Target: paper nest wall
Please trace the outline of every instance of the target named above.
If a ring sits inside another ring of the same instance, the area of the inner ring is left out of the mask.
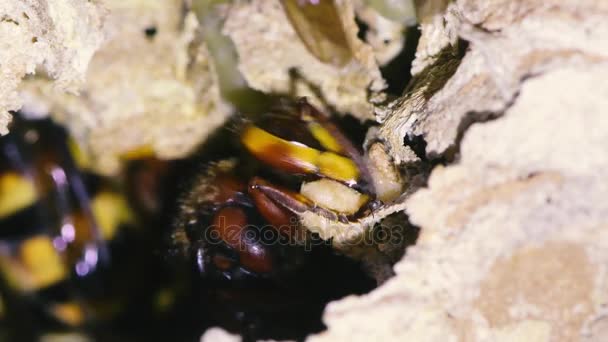
[[[86,70],[92,56],[103,40],[101,29],[104,15],[104,11],[94,3],[71,0],[41,0],[37,1],[4,1],[0,7],[0,65],[2,72],[0,76],[0,133],[7,134],[6,126],[10,120],[9,111],[19,110],[24,100],[18,95],[17,88],[23,77],[33,74],[37,68],[44,70],[55,82],[55,86],[63,91],[76,92],[84,81]]]
[[[41,72],[20,85],[21,99],[26,101],[23,110],[28,115],[50,115],[67,126],[91,157],[93,169],[104,174],[114,174],[119,171],[122,157],[137,154],[153,154],[161,158],[175,158],[187,156],[211,133],[224,122],[233,109],[221,98],[215,70],[205,45],[195,37],[197,22],[193,14],[183,15],[184,3],[180,0],[155,1],[145,2],[133,0],[105,0],[89,6],[96,16],[88,14],[104,24],[95,26],[91,19],[78,12],[80,2],[56,1],[48,4],[60,3],[68,7],[59,13],[67,18],[56,19],[75,21],[72,31],[57,39],[63,39],[52,46],[64,46],[61,62],[67,66],[83,66],[72,73],[78,94],[62,92],[62,78],[55,80],[53,69],[47,69],[48,77]],[[89,29],[91,37],[82,37],[83,42],[98,37],[87,55],[72,40],[86,34]],[[41,59],[45,64],[49,54],[43,53]],[[48,31],[59,26],[51,21]],[[23,16],[18,10],[15,15]],[[13,104],[12,110],[19,108]]]
[[[407,164],[412,155],[403,143],[406,136],[422,136],[427,143],[426,154],[430,157],[447,156],[456,159],[453,164],[433,170],[426,188],[412,195],[404,205],[411,221],[422,229],[418,242],[395,267],[396,276],[368,295],[348,298],[328,305],[324,316],[328,330],[309,339],[313,341],[357,340],[432,341],[600,341],[608,338],[607,303],[608,186],[603,178],[608,161],[608,121],[605,116],[608,88],[607,8],[604,3],[591,1],[482,1],[464,0],[438,6],[438,2],[420,4],[422,35],[413,67],[416,77],[409,93],[389,107],[378,111],[382,132],[395,159]],[[450,45],[458,42],[469,45],[461,59]]]

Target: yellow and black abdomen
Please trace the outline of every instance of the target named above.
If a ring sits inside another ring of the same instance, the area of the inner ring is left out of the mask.
[[[124,289],[130,284],[128,265],[134,264],[128,260],[116,260],[128,248],[127,243],[137,234],[133,218],[124,197],[107,181],[82,170],[82,154],[74,149],[75,145],[71,142],[63,129],[48,120],[26,120],[16,117],[9,135],[0,138],[0,275],[7,315],[26,312],[49,323],[61,326],[76,327],[110,318],[120,311],[128,292]]]

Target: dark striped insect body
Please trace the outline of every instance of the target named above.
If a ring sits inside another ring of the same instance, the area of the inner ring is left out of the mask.
[[[112,183],[82,170],[86,160],[73,141],[69,139],[64,130],[47,119],[29,120],[16,116],[7,136],[0,138],[0,273],[4,298],[7,305],[7,320],[20,321],[23,313],[42,322],[40,326],[75,328],[111,320],[128,305],[131,287],[137,282],[132,272],[137,263],[137,244],[131,244],[137,235],[136,220],[124,197]]]
[[[271,112],[252,123],[247,124],[240,135],[240,139],[245,150],[265,167],[271,169],[272,173],[291,178],[291,188],[285,189],[290,183],[280,184],[283,180],[279,178],[277,183],[257,177],[250,181],[249,192],[259,208],[264,209],[270,205],[274,205],[293,214],[300,214],[306,211],[312,211],[331,220],[347,222],[367,214],[376,203],[374,184],[370,172],[360,151],[331,119],[311,105],[304,98],[293,105],[280,111]],[[281,222],[275,221],[271,215],[265,215],[268,220],[280,226]]]
[[[244,283],[261,281],[278,275],[281,271],[296,267],[303,255],[298,248],[290,248],[289,241],[285,240],[274,227],[264,221],[263,217],[257,209],[253,200],[248,194],[247,183],[242,181],[237,170],[238,165],[236,160],[228,159],[214,163],[206,168],[205,172],[197,179],[181,205],[181,213],[177,228],[172,237],[175,244],[186,253],[190,254],[196,268],[199,273],[211,281],[223,283]],[[287,218],[287,224],[292,224],[294,229],[298,228]]]
[[[272,328],[293,326],[297,316],[306,317],[320,326],[320,313],[326,302],[346,294],[368,290],[373,283],[363,273],[356,262],[333,252],[329,241],[324,241],[301,225],[298,214],[310,211],[333,220],[354,220],[369,211],[370,204],[375,202],[374,189],[360,152],[332,121],[303,99],[294,104],[283,106],[262,116],[256,121],[243,123],[237,139],[244,156],[217,160],[203,167],[182,198],[179,213],[172,236],[175,251],[185,257],[200,280],[200,287],[212,292],[212,299],[221,309],[232,308],[244,326],[264,326],[260,321],[272,322]],[[305,188],[316,189],[310,195]]]
[[[310,237],[305,228],[300,226],[297,215],[310,210],[331,219],[347,222],[369,212],[371,203],[375,202],[373,184],[362,156],[352,142],[325,116],[303,99],[296,104],[271,111],[254,122],[245,123],[239,134],[239,140],[249,158],[240,159],[232,158],[215,162],[203,169],[182,200],[180,215],[172,238],[180,250],[192,248],[192,241],[201,244],[200,248],[194,248],[197,266],[201,274],[219,270],[225,279],[239,278],[244,274],[263,276],[278,272],[277,268],[287,266],[289,262],[276,260],[281,255],[290,253],[288,246],[302,244]],[[252,159],[259,163],[252,167]],[[286,260],[295,260],[292,256]]]

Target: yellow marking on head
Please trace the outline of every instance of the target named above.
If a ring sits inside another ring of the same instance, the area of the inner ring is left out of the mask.
[[[280,168],[286,171],[303,172],[307,173],[320,174],[336,180],[347,182],[355,182],[359,176],[359,171],[355,163],[350,159],[332,152],[322,152],[295,142],[291,142],[280,138],[267,132],[255,126],[249,126],[243,132],[241,139],[244,145],[255,157],[272,166]]]
[[[76,140],[70,137],[67,142],[69,151],[76,165],[80,169],[88,169],[91,164],[91,159],[89,155],[83,150]]]
[[[67,303],[55,304],[49,309],[52,313],[57,319],[66,324],[72,326],[77,326],[83,323],[85,318],[84,312],[81,306],[76,303],[69,302]]]
[[[0,176],[0,218],[6,217],[34,203],[37,199],[36,189],[32,181],[14,172],[6,172]]]
[[[111,240],[114,236],[121,223],[128,223],[133,222],[133,216],[124,197],[116,193],[104,191],[94,197],[91,204],[94,217],[100,228],[102,236],[104,240]]]
[[[19,247],[19,254],[14,255],[9,252],[0,255],[0,267],[8,282],[11,287],[23,292],[31,292],[54,284],[64,279],[68,274],[59,254],[55,250],[49,237],[45,236],[36,236],[24,241]]]
[[[58,282],[67,276],[67,271],[58,253],[55,249],[49,237],[45,236],[36,236],[23,242],[20,249],[20,254],[23,265],[32,273],[37,288],[42,288]]]
[[[148,144],[144,144],[124,152],[119,155],[119,158],[123,160],[132,160],[145,158],[154,157],[155,156],[155,152],[152,146]]]
[[[327,149],[334,152],[340,153],[343,151],[342,147],[336,139],[332,136],[330,132],[317,122],[308,122],[308,128],[316,140],[318,140],[321,145]]]

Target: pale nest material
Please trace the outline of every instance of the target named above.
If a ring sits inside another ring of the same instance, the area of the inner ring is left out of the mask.
[[[19,84],[24,76],[34,74],[39,66],[54,80],[54,86],[61,91],[76,92],[84,80],[84,76],[91,57],[101,43],[103,38],[101,31],[104,13],[98,5],[93,2],[70,0],[29,0],[27,1],[3,1],[0,7],[0,55],[0,64],[2,71],[0,78],[0,134],[6,134],[10,116],[8,112],[19,110],[23,101],[17,91]]]
[[[404,217],[405,200],[424,184],[419,177],[406,180],[386,152],[383,146],[376,138],[376,129],[370,129],[366,137],[364,158],[373,180],[376,197],[384,203],[367,215],[344,223],[336,218],[329,218],[321,212],[315,210],[298,213],[302,225],[325,240],[331,240],[333,248],[348,256],[362,261],[364,270],[380,284],[393,276],[392,264],[403,255],[405,247],[412,242],[408,239],[413,228]],[[343,184],[338,187],[328,185],[327,182],[336,183],[332,181],[322,180],[308,183],[308,186],[314,185],[323,189],[307,190],[306,184],[302,186],[301,193],[314,201],[318,206],[323,207],[325,202],[330,200],[321,198],[333,193],[331,200],[339,202],[325,206],[342,213],[347,213],[347,207],[360,209],[361,203],[357,205],[352,203],[362,200],[362,195],[351,189],[345,193]],[[385,236],[385,240],[374,238],[378,234]],[[330,191],[333,187],[337,191]]]
[[[293,96],[308,96],[314,105],[322,107],[323,103],[319,101],[309,83],[320,90],[329,104],[333,106],[341,113],[349,113],[362,120],[373,119],[373,107],[369,99],[383,90],[386,86],[378,67],[372,49],[357,38],[358,27],[355,22],[353,5],[350,0],[337,1],[342,22],[350,46],[355,57],[343,67],[338,67],[322,62],[309,52],[291,25],[279,0],[264,0],[242,1],[237,0],[230,10],[223,31],[234,41],[239,57],[239,69],[251,87],[265,92],[285,94],[290,92],[291,84],[290,69],[296,69],[307,82],[297,82]]]
[[[220,328],[212,327],[207,330],[201,337],[200,342],[239,342],[242,340],[240,336],[231,334]]]
[[[348,299],[330,306],[325,317],[329,331],[312,340],[332,340],[355,337],[361,340],[384,337],[394,340],[428,341],[453,338],[463,340],[495,340],[502,336],[512,337],[525,331],[527,338],[540,334],[538,341],[567,340],[590,333],[608,300],[606,296],[606,266],[608,262],[608,188],[602,175],[608,164],[603,148],[608,142],[608,123],[602,119],[602,109],[608,102],[602,95],[608,90],[606,82],[599,88],[595,81],[608,75],[608,64],[587,69],[573,68],[548,73],[525,83],[518,98],[502,119],[474,127],[468,131],[463,143],[462,162],[458,165],[434,170],[428,188],[418,192],[406,202],[410,220],[423,228],[418,243],[396,267],[397,276],[368,296]],[[580,106],[581,97],[594,102],[596,106]],[[511,142],[527,140],[528,144],[515,146]],[[595,128],[592,133],[583,128],[591,123]],[[546,100],[561,93],[560,101]],[[578,91],[566,91],[575,85]],[[532,117],[529,108],[536,109]],[[579,149],[589,154],[581,156]]]
[[[405,209],[413,223],[422,229],[418,242],[395,267],[396,276],[368,295],[348,298],[328,305],[324,318],[329,330],[308,339],[312,341],[368,341],[373,340],[408,341],[605,341],[608,337],[607,309],[608,303],[608,185],[604,179],[608,165],[608,120],[604,117],[608,103],[608,11],[603,3],[590,1],[518,2],[468,0],[451,3],[442,17],[423,29],[423,34],[444,32],[443,36],[428,39],[423,48],[428,52],[431,41],[450,42],[452,33],[471,42],[460,64],[448,66],[449,75],[437,85],[429,79],[413,88],[420,93],[404,98],[381,117],[394,154],[399,158],[405,134],[422,135],[428,142],[427,155],[456,152],[457,164],[434,169],[426,189],[419,190],[405,202]],[[418,61],[440,69],[455,60],[457,55],[434,57],[421,52]],[[421,97],[429,84],[437,88]]]
[[[104,29],[108,39],[92,59],[87,74],[87,79],[80,96],[64,95],[56,93],[45,79],[33,79],[23,88],[31,103],[28,109],[50,111],[54,117],[66,125],[91,154],[96,171],[106,174],[118,172],[122,155],[153,152],[159,158],[174,158],[186,156],[211,133],[224,122],[231,111],[231,107],[221,99],[214,68],[204,44],[196,39],[197,22],[193,15],[183,16],[183,4],[181,0],[143,2],[142,1],[104,1],[109,13]]]
[[[373,8],[360,3],[356,8],[356,16],[369,27],[364,37],[365,41],[372,49],[378,64],[382,66],[386,65],[396,57],[403,48],[405,43],[405,34],[406,26],[404,22],[395,21],[385,17]]]
[[[411,87],[411,92],[388,108],[379,110],[376,118],[383,124],[379,134],[386,139],[389,151],[398,162],[407,162],[411,154],[403,143],[405,135],[422,136],[427,143],[426,152],[432,158],[450,151],[458,142],[459,136],[471,122],[504,110],[516,94],[522,79],[564,63],[582,63],[602,60],[608,56],[608,32],[605,24],[606,6],[592,1],[580,4],[557,2],[552,6],[548,3],[541,6],[531,1],[523,1],[514,6],[498,1],[478,3],[472,0],[454,2],[443,12],[431,12],[423,17],[422,34],[413,68],[415,79]],[[465,43],[455,46],[458,37],[469,42],[469,51],[461,61],[458,50]],[[433,6],[429,11],[441,9]]]

